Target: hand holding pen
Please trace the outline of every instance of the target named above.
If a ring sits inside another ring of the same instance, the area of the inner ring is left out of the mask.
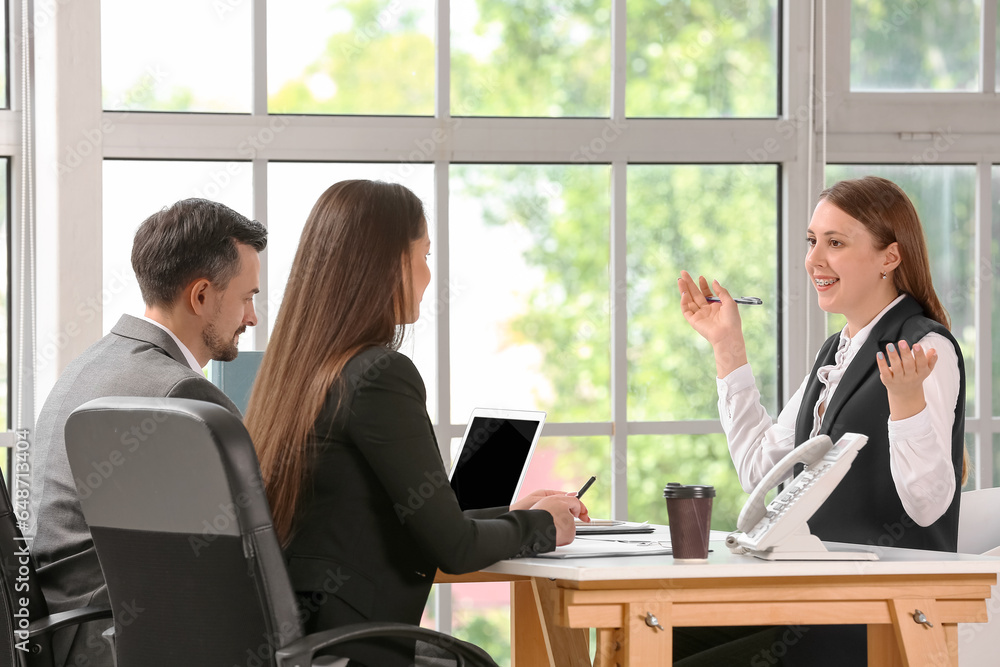
[[[682,271],[677,285],[681,296],[680,303],[683,316],[693,329],[712,345],[718,377],[723,378],[736,369],[747,363],[745,341],[743,336],[741,319],[737,303],[725,288],[716,280],[712,282],[711,289],[705,277],[700,276],[697,283],[687,271]],[[753,297],[740,297],[756,304],[758,300]]]

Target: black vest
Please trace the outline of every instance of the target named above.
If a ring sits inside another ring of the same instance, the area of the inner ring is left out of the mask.
[[[823,540],[862,544],[957,552],[957,542],[962,463],[964,451],[965,373],[961,348],[944,326],[924,316],[920,305],[908,295],[878,321],[846,371],[826,409],[819,433],[829,435],[835,443],[847,431],[869,436],[844,479],[808,522],[811,532]],[[887,392],[879,377],[875,354],[889,344],[904,340],[911,346],[932,331],[953,342],[959,362],[960,384],[952,434],[952,460],[955,473],[954,495],[950,506],[936,522],[925,528],[916,524],[904,510],[891,476],[887,426],[889,408]],[[795,427],[796,446],[808,439],[813,427],[813,411],[822,387],[817,375],[819,368],[834,363],[841,334],[830,336],[821,349],[804,392]]]

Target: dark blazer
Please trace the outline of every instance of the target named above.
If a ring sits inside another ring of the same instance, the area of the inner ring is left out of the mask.
[[[369,348],[351,359],[331,389],[318,420],[305,497],[297,512],[295,533],[286,553],[292,583],[299,596],[307,631],[372,620],[419,623],[436,571],[459,573],[474,571],[502,559],[548,551],[555,548],[555,530],[551,515],[543,511],[510,511],[505,507],[462,513],[450,486],[426,408],[426,392],[419,374],[409,358],[385,348]],[[413,642],[389,645],[383,642],[337,653],[372,667],[413,664]]]
[[[239,416],[239,410],[218,388],[189,366],[181,350],[165,331],[141,319],[124,315],[109,334],[91,346],[67,366],[48,396],[38,418],[30,452],[30,520],[31,551],[39,567],[39,579],[51,613],[92,604],[108,604],[107,591],[92,540],[81,510],[77,488],[67,460],[64,432],[65,424],[72,411],[89,400],[107,396],[176,397],[209,401],[223,406]],[[88,624],[79,631],[68,629],[56,635],[53,650],[57,664],[112,667],[111,653],[99,635],[111,624],[105,622]],[[113,463],[107,462],[82,479],[83,486],[106,483],[113,473]]]
[[[965,369],[961,348],[950,332],[942,325],[924,316],[922,308],[912,297],[907,296],[878,321],[846,371],[827,409],[819,432],[836,441],[847,431],[868,435],[868,443],[859,452],[846,476],[808,522],[811,531],[822,540],[939,551],[956,552],[965,433]],[[951,505],[938,520],[929,526],[920,526],[906,513],[891,476],[887,424],[890,415],[887,390],[881,381],[875,355],[889,344],[904,340],[911,346],[933,331],[951,342],[957,354],[960,385],[953,421],[951,456],[955,479]],[[816,372],[823,366],[834,363],[840,336],[839,332],[828,339],[818,355],[803,397],[796,424],[796,444],[802,444],[813,429],[813,410],[822,388]]]

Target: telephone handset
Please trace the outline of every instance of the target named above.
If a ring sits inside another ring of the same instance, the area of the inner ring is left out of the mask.
[[[816,536],[809,532],[807,521],[823,503],[846,474],[858,452],[867,442],[867,436],[848,432],[834,444],[828,435],[820,435],[808,440],[783,457],[756,487],[744,505],[737,521],[737,529],[743,533],[734,533],[726,540],[731,550],[770,560],[858,560],[873,560],[877,558],[872,552],[829,552]],[[794,478],[769,504],[765,504],[765,497],[768,492],[790,476],[797,464],[804,464],[805,470]]]

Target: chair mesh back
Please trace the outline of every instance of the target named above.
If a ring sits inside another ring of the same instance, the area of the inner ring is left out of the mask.
[[[252,444],[240,421],[218,405],[180,399],[103,398],[84,404],[69,417],[66,429],[67,452],[107,584],[115,618],[116,648],[120,667],[192,664],[219,665],[273,665],[273,649],[301,635],[294,600],[271,521]]]
[[[269,664],[275,638],[270,637],[257,588],[258,576],[244,558],[241,538],[225,535],[217,537],[209,546],[194,549],[191,541],[202,539],[201,535],[142,531],[94,526],[92,532],[106,578],[115,616],[116,643],[120,665],[202,664],[231,666],[247,664],[250,656],[256,656],[249,664]]]

